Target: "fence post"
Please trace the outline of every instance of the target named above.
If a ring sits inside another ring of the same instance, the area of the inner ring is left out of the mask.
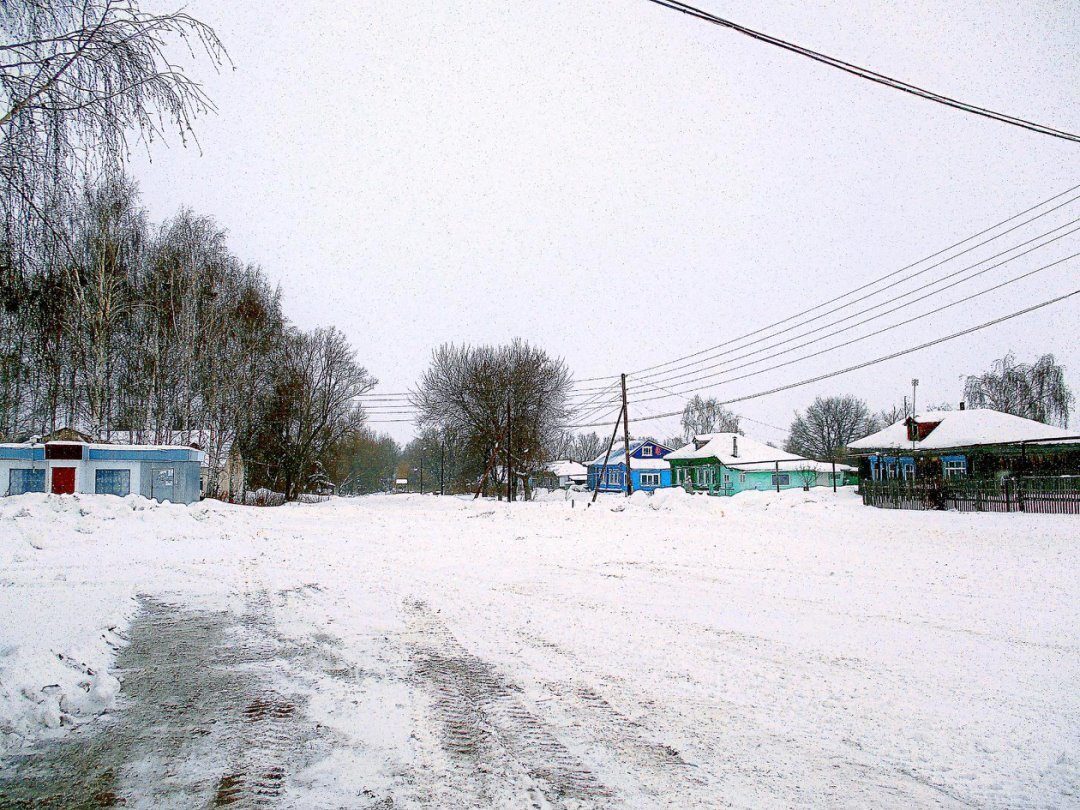
[[[1006,477],[1003,481],[1005,498],[1006,512],[1009,513],[1012,511],[1010,493],[1010,479]]]

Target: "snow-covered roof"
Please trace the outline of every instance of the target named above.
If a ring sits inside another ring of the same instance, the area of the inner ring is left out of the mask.
[[[898,449],[913,450],[938,450],[984,444],[1003,443],[1062,438],[1072,435],[1069,431],[1028,419],[990,409],[971,409],[956,411],[935,411],[917,414],[914,421],[924,425],[938,423],[920,440],[911,442],[906,421],[900,421],[878,432],[852,442],[847,447],[852,450]]]
[[[63,440],[44,442],[18,442],[0,443],[0,448],[43,448],[46,444],[50,446],[84,446],[94,450],[131,451],[138,450],[179,450],[190,451],[194,449],[189,445],[155,444],[120,444],[97,442],[87,442]]]
[[[814,461],[770,446],[737,433],[725,432],[696,435],[693,441],[666,456],[667,460],[702,460],[715,458],[726,467],[746,471],[779,469],[786,472],[808,469],[824,472],[833,470],[831,463]],[[854,468],[838,464],[836,470],[851,470]]]
[[[656,442],[646,439],[630,439],[630,468],[638,470],[658,470],[669,469],[669,465],[665,458],[653,456],[641,458],[633,457],[633,453],[637,451],[643,444],[650,443],[667,450],[668,448]],[[624,463],[625,445],[623,441],[616,441],[607,460],[608,467]],[[601,453],[598,457],[589,462],[589,466],[603,466],[606,453]]]
[[[547,470],[558,477],[587,477],[587,468],[583,465],[571,460],[559,460],[551,462],[547,467]]]

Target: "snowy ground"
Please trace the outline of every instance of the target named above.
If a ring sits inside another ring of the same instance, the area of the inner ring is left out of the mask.
[[[1080,805],[1080,520],[1067,516],[973,515],[880,511],[862,507],[852,494],[821,491],[711,498],[669,494],[604,499],[591,510],[561,499],[515,505],[418,496],[387,496],[267,509],[219,505],[159,506],[135,498],[19,496],[0,503],[0,807],[39,801],[61,806],[124,803],[129,807],[250,806],[261,802],[290,807],[895,806],[1063,807]]]

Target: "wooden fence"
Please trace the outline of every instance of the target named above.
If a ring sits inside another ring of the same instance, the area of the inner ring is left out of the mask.
[[[1008,478],[1000,480],[962,480],[919,482],[861,482],[860,489],[864,504],[881,508],[920,510],[952,510],[964,512],[1021,512],[1045,514],[1080,514],[1080,475]]]

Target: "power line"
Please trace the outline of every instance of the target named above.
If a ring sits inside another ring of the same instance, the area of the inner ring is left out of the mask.
[[[1042,206],[1059,198],[1073,190],[1080,189],[1080,185],[1075,187],[1033,206],[1027,210],[1003,220],[996,225],[971,235],[966,239],[944,248],[926,257],[913,262],[909,265],[882,275],[873,281],[868,282],[847,292],[823,302],[815,306],[767,326],[762,326],[736,338],[706,349],[679,357],[674,360],[640,369],[632,375],[636,380],[643,376],[654,377],[661,377],[678,369],[670,368],[661,373],[645,375],[642,373],[666,366],[670,366],[685,360],[689,360],[693,357],[697,357],[730,346],[732,342],[739,342],[774,328],[801,318],[810,313],[849,297],[858,293],[862,293],[866,289],[901,274],[922,264],[938,257],[954,248],[979,237],[987,232],[1008,224],[1014,219],[1021,217]],[[1045,216],[1052,214],[1065,206],[1080,200],[1080,193],[1063,202],[1058,204],[1044,212],[1028,219],[981,242],[970,246],[959,252],[937,262],[929,267],[907,275],[902,279],[892,282],[887,286],[850,301],[821,314],[817,315],[813,318],[791,327],[786,327],[778,332],[760,338],[746,345],[749,346],[756,342],[783,334],[792,328],[817,321],[827,315],[832,314],[883,292],[892,287],[917,278],[925,273],[940,267],[945,264],[999,239]],[[976,267],[986,261],[1002,256],[1028,243],[1023,241],[1021,244],[1015,245],[999,253],[976,262],[970,267]],[[1033,241],[1066,226],[1060,226],[1027,241]],[[713,359],[711,357],[705,357],[700,362]],[[714,356],[724,356],[722,353]],[[688,366],[678,366],[683,369]]]
[[[989,233],[1080,189],[1079,184],[1041,201],[994,224],[912,263],[887,273],[839,295],[775,322],[756,329],[725,342],[667,361],[632,371],[629,376],[639,380],[644,373],[664,368],[729,347],[729,350],[680,367],[685,368],[721,356],[742,347],[730,348],[731,344],[740,342],[788,323],[877,285]],[[1076,195],[975,245],[969,247],[926,269],[933,269],[1015,231],[1080,199],[1080,195]],[[809,323],[858,302],[854,300],[803,323]],[[661,377],[677,369],[669,368],[665,371],[647,375],[651,377]],[[925,270],[893,283],[890,287],[921,275]],[[755,342],[766,339],[790,330],[786,329],[763,337]],[[863,300],[884,291],[886,287],[857,300]]]
[[[861,78],[966,112],[995,120],[1042,134],[1080,143],[1080,136],[1072,133],[958,100],[847,62],[747,27],[677,0],[648,0],[658,5],[730,29],[759,41],[775,46]]]
[[[372,392],[365,394],[358,395],[352,399],[365,403],[376,402],[391,404],[407,404],[415,394],[411,392]],[[587,397],[598,389],[580,390],[580,382],[611,379],[610,375],[605,377],[588,378],[582,381],[572,381],[569,397]],[[611,385],[617,384],[617,378]]]
[[[740,420],[745,420],[751,422],[785,433],[790,431],[786,428],[782,428],[760,420],[754,419],[743,414],[736,413],[735,416]],[[663,387],[646,383],[655,390],[662,392],[666,392],[669,396],[674,396],[681,399],[689,405],[689,398],[683,393],[676,392]],[[665,396],[653,398],[656,399],[669,398]],[[637,402],[650,401],[649,399],[642,399]],[[681,414],[685,412],[678,412]],[[629,421],[636,421],[632,419]]]
[[[725,405],[755,399],[817,382],[871,366],[940,344],[984,329],[1030,313],[1080,294],[1080,288],[1070,292],[1017,311],[916,346],[910,347],[861,363],[796,382],[752,394],[721,401],[719,404]],[[649,414],[630,421],[642,421],[676,415],[682,411],[673,411],[668,413]],[[566,426],[570,428],[598,427],[607,423],[592,423]]]
[[[753,365],[819,341],[813,340],[770,356],[754,361],[718,374],[712,374],[683,383],[688,385],[717,377],[727,378],[709,384],[709,388],[756,376],[836,350],[915,322],[999,289],[1080,256],[1080,253],[1076,253],[1027,272],[998,284],[913,317],[879,328],[875,331],[803,356],[735,377],[727,377],[730,372],[747,366]],[[669,398],[666,396],[640,398],[639,402]],[[687,392],[696,391],[699,386],[686,389]],[[679,396],[683,395],[676,392],[668,392]],[[888,312],[892,312],[903,307],[898,307]],[[839,330],[836,334],[847,330]]]
[[[708,366],[700,366],[684,372],[660,378],[662,383],[683,380],[677,384],[682,385],[710,378],[726,372],[719,372],[686,380],[684,378],[729,365],[738,360],[753,356],[822,330],[826,330],[852,319],[918,293],[926,289],[972,270],[985,262],[1011,252],[1033,240],[1028,241],[942,277],[919,289],[911,290],[825,324],[777,342]],[[868,318],[833,332],[825,334],[804,343],[735,367],[729,371],[759,363],[790,351],[816,343],[870,322],[876,318],[911,306],[983,275],[1079,231],[1080,226],[1068,231],[1014,256],[959,279],[940,288],[880,313],[874,318]],[[805,324],[797,324],[765,337],[714,355],[711,359],[723,356],[771,338],[776,337]],[[1048,269],[1061,263],[1064,259],[1039,268],[1035,272]],[[642,390],[640,385],[649,383],[646,378],[639,378],[635,391]],[[1078,223],[1078,219],[1053,230]],[[961,303],[984,293],[980,293],[955,303]],[[1053,231],[1034,237],[1042,238]],[[1027,277],[1030,273],[1016,279]]]

